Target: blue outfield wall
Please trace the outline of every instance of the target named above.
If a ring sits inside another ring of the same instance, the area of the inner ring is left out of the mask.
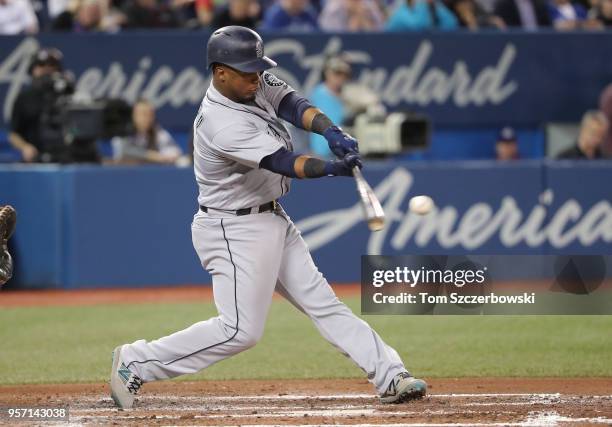
[[[607,183],[612,182],[612,163],[556,162],[525,161],[508,164],[477,161],[445,163],[368,163],[364,173],[381,200],[388,217],[388,226],[380,232],[370,233],[364,223],[353,180],[342,178],[329,178],[307,181],[294,181],[291,193],[282,200],[282,204],[301,230],[320,269],[331,282],[358,282],[361,254],[510,254],[523,255],[546,254],[612,254],[612,193]],[[19,212],[18,230],[11,241],[17,264],[16,279],[23,287],[59,287],[63,288],[133,286],[209,283],[211,278],[202,269],[191,244],[190,223],[196,208],[196,189],[192,170],[169,167],[46,167],[2,166],[0,170],[0,202],[14,204]],[[408,200],[416,194],[429,194],[436,200],[437,210],[423,217],[408,213]],[[534,268],[523,264],[527,271],[516,272],[527,277],[538,276]]]

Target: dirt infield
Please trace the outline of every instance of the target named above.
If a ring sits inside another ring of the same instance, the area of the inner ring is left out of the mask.
[[[370,385],[364,380],[315,380],[164,382],[146,384],[133,409],[128,411],[118,411],[110,399],[106,384],[77,384],[0,387],[1,406],[70,407],[70,425],[96,424],[147,425],[303,425],[409,425],[436,425],[461,426],[476,425],[499,426],[505,425],[526,426],[553,425],[612,425],[612,378],[570,379],[464,378],[459,379],[435,379],[430,381],[429,396],[422,400],[398,405],[383,405],[379,403]]]
[[[8,290],[0,291],[0,307],[54,306],[85,306],[103,304],[163,303],[212,301],[213,295],[211,286],[195,285],[191,286],[151,287],[132,289],[128,288],[104,289],[48,290]],[[355,296],[360,294],[360,288],[358,284],[344,284],[333,286],[334,291],[339,297],[348,296]],[[275,299],[282,299],[280,295],[275,294]]]

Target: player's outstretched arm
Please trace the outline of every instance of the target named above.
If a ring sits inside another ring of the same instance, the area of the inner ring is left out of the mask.
[[[293,178],[316,178],[326,176],[353,176],[352,170],[354,166],[362,167],[361,159],[358,153],[352,153],[348,154],[339,160],[333,160],[327,161],[314,157],[294,153],[284,148],[280,148],[276,152],[265,157],[260,162],[260,168],[266,169],[279,174]]]
[[[310,104],[308,100],[302,97],[295,92],[291,92],[283,98],[280,103],[278,111],[280,117],[298,127],[324,136],[328,142],[330,150],[340,159],[350,153],[359,153],[357,140],[345,132],[339,127],[335,125],[322,111]]]

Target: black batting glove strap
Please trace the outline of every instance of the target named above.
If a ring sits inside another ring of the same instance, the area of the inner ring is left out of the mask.
[[[317,134],[323,135],[325,130],[333,126],[333,122],[323,113],[317,113],[312,121],[311,127],[311,131]]]
[[[343,157],[342,159],[330,161],[328,163],[328,168],[331,172],[330,175],[339,176],[353,176],[353,168],[356,166],[361,169],[363,167],[361,159],[359,154],[354,153],[350,153]]]
[[[328,167],[329,162],[316,158],[310,157],[312,158],[308,158],[304,164],[304,174],[306,178],[316,178],[331,175],[331,171]]]

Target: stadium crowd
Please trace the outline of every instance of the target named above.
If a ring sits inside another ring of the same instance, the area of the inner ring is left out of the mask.
[[[59,31],[79,33],[94,32],[115,32],[133,29],[164,29],[177,28],[210,30],[229,25],[240,25],[260,30],[314,32],[418,31],[431,29],[452,30],[464,28],[469,30],[488,29],[501,30],[512,28],[531,30],[550,27],[558,30],[601,29],[612,26],[612,0],[309,0],[0,0],[0,34],[16,34]]]

